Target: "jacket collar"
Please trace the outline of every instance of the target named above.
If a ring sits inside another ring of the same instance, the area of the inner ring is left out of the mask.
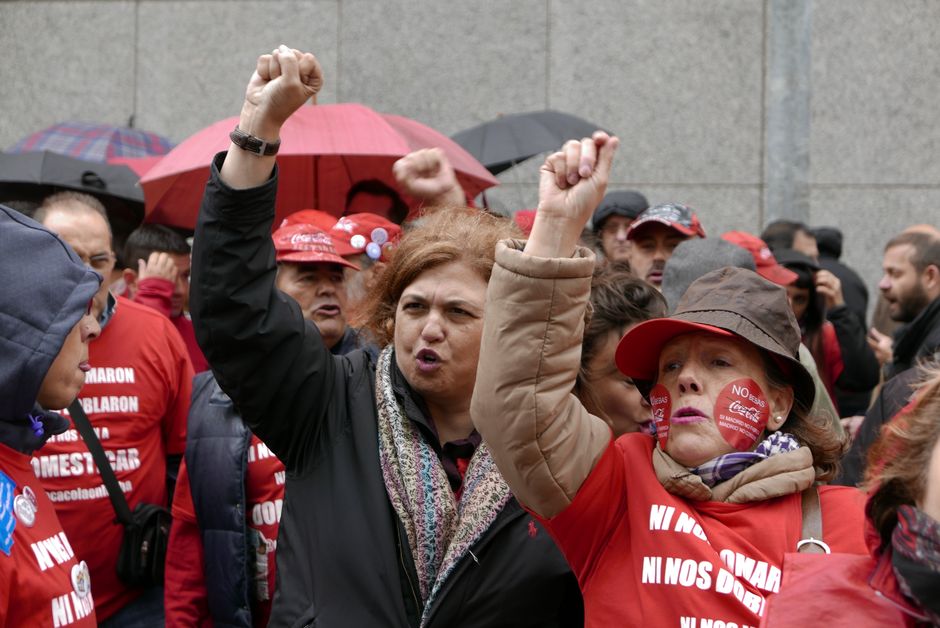
[[[925,346],[932,338],[936,343],[940,343],[940,297],[932,301],[914,320],[899,329],[895,338],[894,352],[895,358],[894,364],[898,365],[897,370],[907,369],[911,365],[923,348],[931,352],[937,347]]]

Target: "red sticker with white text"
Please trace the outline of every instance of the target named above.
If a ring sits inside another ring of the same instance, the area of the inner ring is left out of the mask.
[[[769,405],[760,386],[753,379],[743,378],[729,383],[720,393],[715,403],[714,414],[715,420],[720,432],[725,440],[738,451],[749,451],[761,437],[770,417]]]
[[[671,417],[671,398],[668,390],[665,386],[658,384],[651,389],[649,396],[653,420],[655,426],[656,436],[662,449],[665,449],[669,430],[669,421]]]

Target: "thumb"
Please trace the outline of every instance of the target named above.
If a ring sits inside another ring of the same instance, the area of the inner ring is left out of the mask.
[[[138,276],[139,276],[145,273],[147,269],[147,263],[141,258],[139,259],[138,260]]]

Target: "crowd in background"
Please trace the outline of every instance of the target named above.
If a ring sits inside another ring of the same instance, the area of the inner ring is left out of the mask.
[[[375,180],[352,191],[342,217],[306,208],[273,225],[278,173],[274,157],[235,144],[215,159],[194,236],[160,224],[142,224],[117,246],[104,205],[91,194],[59,192],[34,205],[6,198],[0,217],[0,260],[6,280],[0,298],[0,625],[205,626],[325,625],[344,626],[816,625],[822,616],[857,625],[939,625],[940,613],[940,229],[927,223],[884,237],[882,279],[871,287],[840,259],[846,243],[839,228],[776,220],[758,233],[710,233],[708,208],[650,201],[638,190],[605,191],[618,140],[602,133],[567,143],[541,169],[539,209],[498,217],[466,198],[443,151],[422,149],[394,164],[397,192]],[[316,58],[283,48],[262,58],[248,86],[240,130],[268,141],[323,82]],[[75,416],[86,414],[130,508],[155,503],[172,513],[163,569],[149,582],[131,582],[117,571],[126,532]],[[409,211],[399,194],[423,200],[421,210]]]

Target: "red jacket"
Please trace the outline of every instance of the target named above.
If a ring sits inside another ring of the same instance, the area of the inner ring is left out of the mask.
[[[179,332],[185,344],[194,369],[197,374],[208,370],[209,366],[196,340],[193,325],[190,319],[184,315],[172,316],[170,302],[173,292],[173,284],[166,280],[154,277],[143,280],[139,282],[137,291],[131,299],[135,302],[153,308],[167,317]]]

